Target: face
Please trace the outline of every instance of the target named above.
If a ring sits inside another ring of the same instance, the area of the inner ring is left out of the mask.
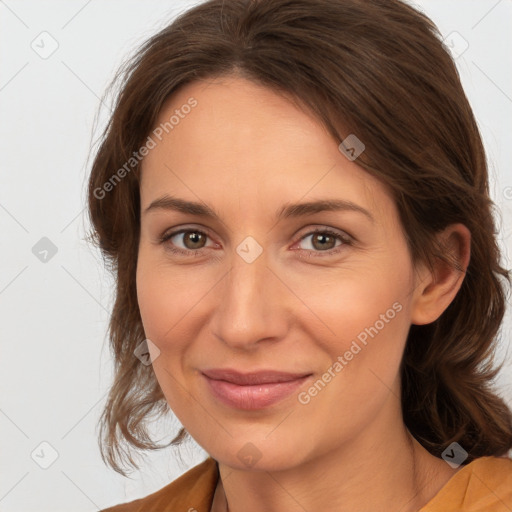
[[[399,397],[399,367],[415,303],[415,274],[393,198],[384,186],[343,154],[321,124],[286,98],[242,78],[226,77],[187,85],[164,106],[152,136],[155,143],[143,161],[141,187],[141,231],[137,273],[138,301],[156,376],[170,407],[193,438],[219,462],[242,469],[255,463],[269,470],[284,469],[351,445],[355,439],[390,422],[401,422]],[[157,127],[167,122],[167,131]]]

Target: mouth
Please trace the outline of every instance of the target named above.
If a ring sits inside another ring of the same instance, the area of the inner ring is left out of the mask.
[[[303,383],[311,377],[312,373],[290,373],[271,370],[265,370],[247,373],[243,373],[229,369],[209,369],[202,372],[211,394],[223,404],[236,409],[251,410],[263,409],[279,402],[298,390]]]

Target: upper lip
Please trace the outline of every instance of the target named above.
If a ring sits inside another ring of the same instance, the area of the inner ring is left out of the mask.
[[[242,373],[232,369],[206,369],[201,372],[210,379],[227,381],[239,385],[252,385],[287,382],[299,379],[311,375],[311,373],[292,373],[270,370],[264,370]]]

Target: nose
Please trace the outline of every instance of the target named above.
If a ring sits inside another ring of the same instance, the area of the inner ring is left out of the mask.
[[[223,342],[233,348],[249,351],[257,349],[263,341],[277,341],[285,338],[289,328],[293,304],[291,300],[291,294],[277,275],[277,271],[270,265],[265,250],[255,261],[248,262],[235,252],[233,253],[231,269],[218,286],[217,291],[212,321],[213,334]]]

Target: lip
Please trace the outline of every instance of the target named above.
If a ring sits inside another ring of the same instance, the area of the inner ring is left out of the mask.
[[[230,369],[210,369],[202,371],[211,393],[224,404],[238,409],[253,410],[266,408],[286,398],[299,388],[311,375],[311,373],[292,373],[270,370],[264,370],[253,372],[243,373]]]

